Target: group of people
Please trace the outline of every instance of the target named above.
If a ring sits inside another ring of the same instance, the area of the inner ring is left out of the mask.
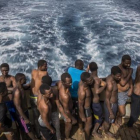
[[[79,59],[75,61],[75,67],[69,67],[66,72],[61,75],[60,81],[53,82],[47,71],[47,62],[44,60],[38,60],[38,69],[32,70],[31,77],[31,82],[28,84],[26,84],[26,76],[22,73],[18,73],[14,76],[9,75],[9,65],[6,63],[1,64],[0,68],[2,74],[0,78],[0,136],[4,134],[8,140],[24,139],[25,132],[32,140],[42,139],[47,140],[61,140],[60,125],[59,112],[64,120],[65,126],[65,140],[74,140],[71,137],[71,132],[73,125],[78,124],[79,128],[81,134],[84,133],[85,140],[90,140],[90,136],[98,137],[102,138],[103,136],[99,131],[100,128],[104,130],[105,134],[109,137],[115,138],[117,136],[109,131],[111,124],[114,123],[117,125],[121,125],[123,123],[121,121],[123,116],[125,116],[125,106],[128,99],[131,98],[131,113],[130,118],[127,125],[130,129],[137,120],[140,114],[140,66],[137,67],[136,75],[134,83],[132,79],[133,69],[129,66],[131,66],[131,57],[128,55],[124,55],[120,64],[111,68],[111,73],[105,78],[98,78],[98,65],[94,62],[90,62],[86,70],[83,69],[84,65],[83,61]],[[29,119],[27,100],[25,91],[30,89],[30,100],[31,108],[33,112],[33,117],[34,129],[33,129]],[[12,123],[11,119],[15,121],[19,132],[19,137],[15,137],[14,132],[11,127]],[[103,106],[101,105],[100,98],[101,93],[105,95],[104,104]],[[7,110],[9,110],[11,118],[7,117]]]

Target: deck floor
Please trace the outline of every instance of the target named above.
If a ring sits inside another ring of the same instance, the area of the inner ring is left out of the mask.
[[[112,127],[110,129],[111,132],[115,134],[118,134],[118,138],[114,139],[115,138],[110,138],[106,137],[104,133],[103,134],[104,138],[93,137],[91,136],[90,140],[140,140],[140,127],[139,129],[135,127],[134,128],[133,130],[128,129],[126,126],[121,126],[119,129],[116,125],[112,125]],[[78,140],[84,140],[84,134],[80,134],[79,131],[78,127],[76,126],[74,126],[72,130],[72,138]],[[64,129],[64,124],[61,123],[61,129],[62,137],[64,137],[64,131],[63,127]],[[64,140],[63,138],[62,140]]]

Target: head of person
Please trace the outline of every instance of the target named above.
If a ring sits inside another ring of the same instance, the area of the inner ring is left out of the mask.
[[[4,76],[8,76],[9,69],[9,65],[7,63],[3,63],[3,65],[2,63],[0,67],[2,75]]]
[[[121,80],[121,76],[122,72],[120,68],[117,66],[113,66],[111,69],[111,73],[113,77],[114,80],[119,82]]]
[[[61,76],[61,80],[63,85],[67,88],[70,88],[72,84],[72,79],[69,73],[63,73]]]
[[[7,93],[7,88],[5,82],[0,82],[0,95]]]
[[[79,59],[75,61],[75,68],[80,69],[78,70],[83,70],[83,68],[84,64],[82,60]]]
[[[53,93],[51,87],[50,86],[46,84],[42,84],[40,87],[40,93],[46,98],[52,98],[53,97]]]
[[[38,69],[42,71],[47,71],[47,62],[44,60],[39,60],[38,63]]]
[[[89,70],[92,72],[97,71],[98,67],[96,63],[95,62],[91,62],[89,65]]]
[[[92,85],[93,81],[94,81],[92,75],[91,77],[90,73],[86,72],[83,72],[81,75],[81,79],[84,84],[88,85]]]
[[[26,78],[24,74],[22,73],[17,73],[15,77],[16,82],[22,85],[25,84],[26,84]]]
[[[52,78],[50,76],[46,75],[42,77],[42,84],[46,84],[50,86],[51,86],[52,82]]]
[[[130,68],[131,64],[131,57],[128,55],[123,55],[122,60],[122,66],[127,69],[128,68]]]

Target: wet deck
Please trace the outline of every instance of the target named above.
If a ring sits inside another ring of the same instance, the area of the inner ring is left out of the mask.
[[[111,132],[115,134],[117,133],[118,134],[118,138],[114,139],[115,138],[110,138],[106,137],[104,133],[103,134],[104,138],[93,137],[91,136],[90,140],[140,140],[140,126],[138,131],[138,128],[135,127],[136,125],[134,126],[135,128],[133,130],[129,130],[125,125],[120,127],[119,129],[116,125],[112,125],[112,127],[110,129]],[[72,138],[78,140],[84,140],[84,134],[81,134],[80,135],[79,130],[77,126],[74,126],[72,130]],[[61,131],[63,135],[61,136],[64,136],[64,131],[63,127],[64,129],[64,125],[65,124],[61,123]],[[136,124],[138,125],[136,126],[140,125],[140,124]],[[62,140],[64,140],[63,138]]]

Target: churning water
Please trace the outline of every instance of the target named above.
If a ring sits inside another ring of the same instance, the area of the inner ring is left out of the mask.
[[[48,69],[49,73],[53,78],[53,80],[60,79],[60,76],[68,66],[73,66],[76,59],[83,59],[86,68],[89,62],[94,61],[99,65],[99,76],[104,77],[110,73],[110,69],[113,65],[117,65],[120,63],[122,55],[129,54],[132,58],[132,66],[135,70],[140,61],[140,0],[0,0],[0,63],[6,62],[9,63],[11,69],[10,73],[14,75],[18,72],[23,72],[30,78],[31,69],[37,68],[37,61],[40,59],[44,59],[48,61]]]

